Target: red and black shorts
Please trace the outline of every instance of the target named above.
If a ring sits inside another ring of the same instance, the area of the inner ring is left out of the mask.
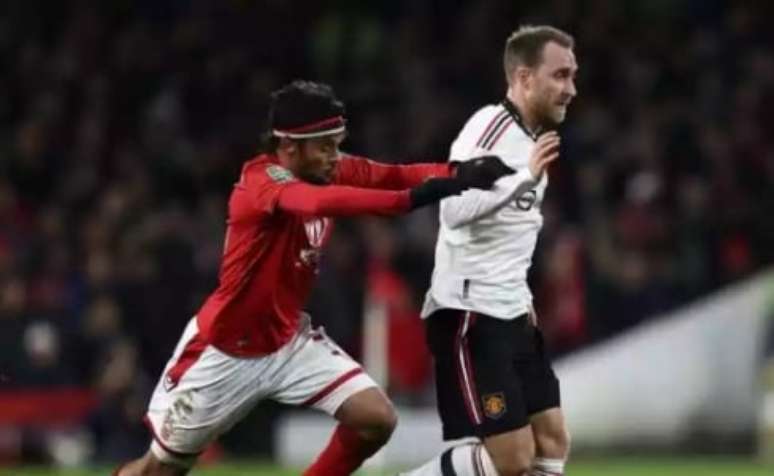
[[[530,415],[552,408],[561,406],[559,384],[545,351],[541,332],[529,323],[525,314],[509,321],[467,311],[441,309],[427,318],[426,323],[428,345],[434,357],[438,409],[443,425],[443,438],[449,440],[470,436],[485,437],[518,429],[528,424]]]

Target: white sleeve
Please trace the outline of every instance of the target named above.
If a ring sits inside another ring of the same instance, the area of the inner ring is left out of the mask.
[[[467,190],[460,195],[447,198],[441,202],[441,219],[451,230],[468,224],[482,217],[494,213],[517,197],[534,187],[537,183],[528,168],[524,167],[520,169],[514,174],[500,178],[490,190],[471,189]]]
[[[538,183],[525,165],[518,168],[516,173],[500,178],[490,190],[470,189],[457,196],[452,196],[441,201],[441,221],[450,228],[454,229],[468,224],[480,218],[496,212],[512,200],[534,187]],[[507,150],[489,150],[478,147],[477,139],[492,116],[487,114],[486,107],[476,114],[468,121],[451,147],[450,160],[455,161],[465,161],[481,155],[500,155],[505,161],[508,155]]]

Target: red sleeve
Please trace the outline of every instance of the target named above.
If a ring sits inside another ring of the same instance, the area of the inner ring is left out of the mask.
[[[320,216],[342,216],[366,214],[374,214],[393,215],[407,212],[410,207],[409,190],[396,191],[376,190],[334,185],[318,186],[300,182],[295,182],[286,186],[280,191],[277,204],[280,209],[290,213]]]
[[[348,185],[357,187],[396,190],[411,188],[422,183],[426,180],[433,177],[449,177],[451,173],[449,164],[426,163],[407,165],[393,165],[381,164],[365,158],[352,156],[344,156],[337,164],[333,182],[340,185]]]

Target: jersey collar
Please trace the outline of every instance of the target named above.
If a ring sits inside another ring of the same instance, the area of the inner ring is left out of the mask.
[[[524,122],[522,117],[517,107],[506,97],[501,104],[508,112],[516,124],[521,128],[524,133],[534,141],[536,141],[538,136],[544,131],[541,127],[536,128],[534,132],[529,129]]]

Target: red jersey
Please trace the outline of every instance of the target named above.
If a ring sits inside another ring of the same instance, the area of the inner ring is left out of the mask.
[[[448,164],[384,165],[361,158],[346,156],[337,162],[332,185],[318,186],[299,181],[286,169],[280,166],[276,155],[263,155],[245,163],[239,180],[235,185],[229,201],[227,227],[218,288],[209,296],[197,314],[199,331],[205,340],[226,353],[238,356],[254,356],[272,353],[288,342],[297,331],[301,309],[310,294],[317,273],[321,249],[330,236],[334,216],[365,214],[394,214],[406,212],[410,206],[408,189],[431,177],[449,176]]]

